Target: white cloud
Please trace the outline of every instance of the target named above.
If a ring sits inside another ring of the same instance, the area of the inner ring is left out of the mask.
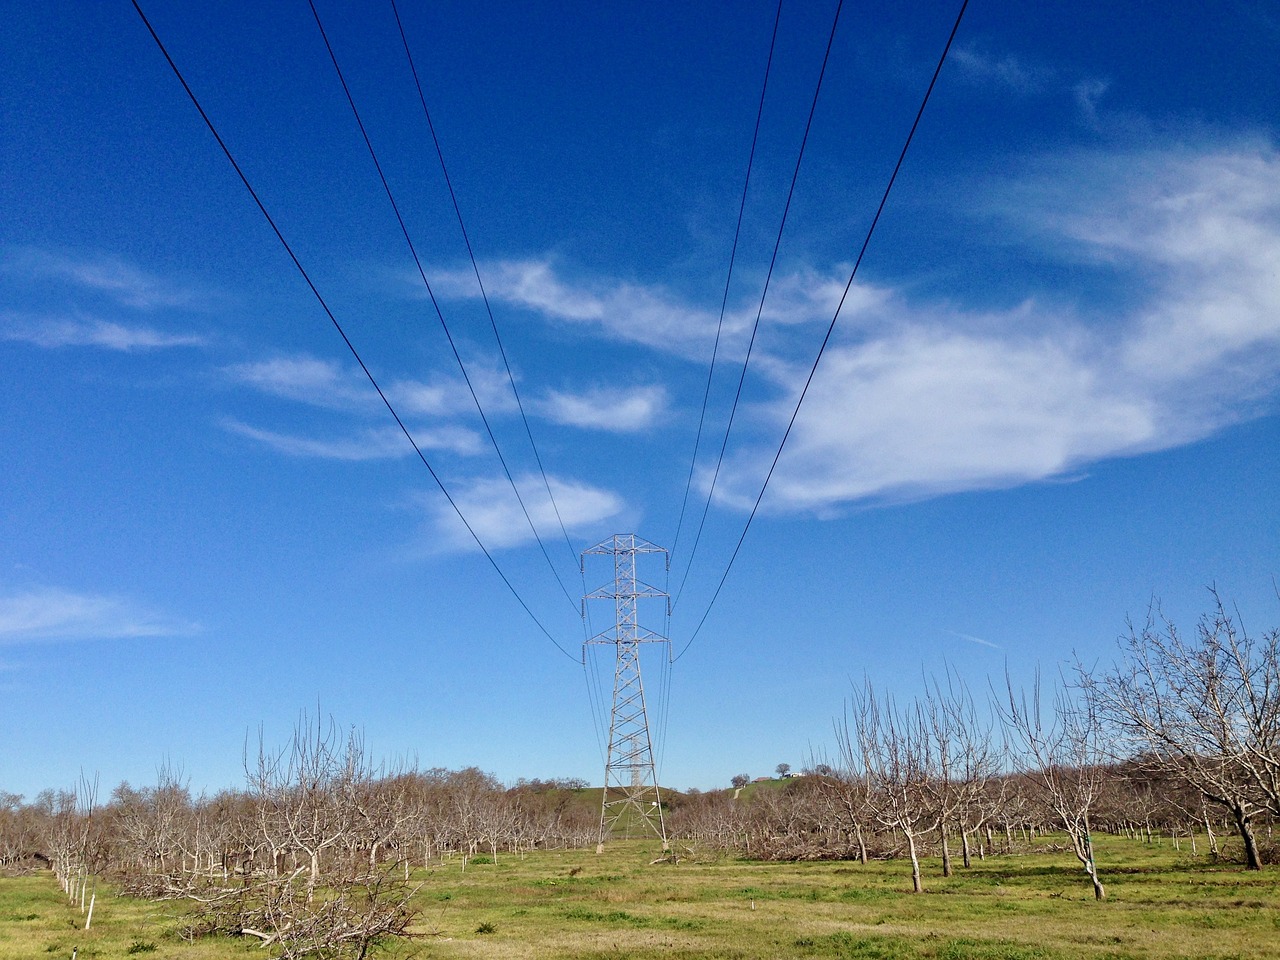
[[[708,361],[719,322],[719,311],[685,303],[666,290],[610,277],[575,283],[560,276],[550,261],[529,259],[482,264],[490,299],[538,313],[550,320],[586,327],[604,340],[640,344],[699,363]],[[782,329],[829,319],[844,292],[845,280],[835,274],[803,269],[774,275],[761,318],[765,328]],[[760,305],[758,291],[726,311],[720,334],[720,358],[729,362],[743,354]],[[867,283],[854,286],[843,309],[847,317],[876,310],[890,293]],[[438,274],[433,280],[442,296],[479,297],[469,270]]]
[[[667,393],[661,385],[627,388],[597,387],[578,394],[551,390],[536,405],[537,412],[558,424],[614,432],[636,432],[648,429],[665,412],[667,405]]]
[[[467,365],[467,381],[462,376],[438,377],[428,381],[408,380],[393,381],[386,389],[387,395],[400,412],[410,414],[433,415],[454,415],[476,411],[477,400],[486,415],[512,412],[518,408],[505,370],[485,363],[472,360]]]
[[[369,381],[355,366],[300,354],[232,365],[223,369],[233,380],[270,394],[321,408],[379,415],[386,409]],[[428,381],[408,379],[391,380],[383,384],[384,393],[402,416],[450,416],[475,410],[475,404],[464,380],[460,377],[437,377]],[[471,386],[486,413],[502,413],[516,408],[505,372],[482,363],[471,363],[468,367]]]
[[[1021,229],[1039,229],[1043,241],[1071,258],[1106,264],[1149,293],[1136,305],[1099,318],[1095,309],[1046,308],[1033,300],[1001,314],[913,304],[900,297],[882,305],[897,322],[843,331],[828,349],[765,500],[774,509],[822,510],[854,501],[915,498],[956,491],[1009,486],[1068,475],[1093,461],[1178,446],[1256,413],[1257,399],[1272,394],[1280,375],[1280,159],[1270,145],[1246,144],[1230,148],[1091,154],[1052,162],[1023,182],[999,206]],[[773,358],[760,365],[784,395],[754,412],[772,424],[770,441],[737,453],[720,479],[719,496],[742,507],[752,503],[807,367]]]
[[[651,346],[662,350],[698,358],[709,352],[719,313],[684,305],[666,291],[625,281],[609,280],[587,285],[570,283],[559,276],[550,262],[543,260],[489,262],[481,267],[490,300],[504,302],[561,322],[593,328],[605,338]],[[469,270],[437,273],[431,280],[441,296],[480,297]],[[745,317],[726,317],[726,333],[731,337],[743,328]]]
[[[145,310],[193,306],[200,301],[196,291],[146,273],[116,257],[102,254],[75,256],[54,253],[33,248],[19,248],[8,250],[0,261],[0,272],[17,276],[27,281],[47,279],[70,283],[82,289],[98,293],[123,306]]]
[[[1091,126],[1097,127],[1099,123],[1098,112],[1098,104],[1109,89],[1110,84],[1105,80],[1094,78],[1082,80],[1075,84],[1072,91],[1078,108],[1085,121]]]
[[[46,348],[89,346],[127,352],[189,346],[204,346],[207,342],[206,338],[192,334],[175,334],[140,325],[128,325],[115,322],[92,319],[31,318],[12,314],[1,314],[0,319],[0,339],[23,342]]]
[[[827,351],[770,487],[769,502],[795,509],[820,509],[837,503],[872,498],[911,499],[961,490],[1006,486],[1060,474],[1092,459],[1150,448],[1156,430],[1150,402],[1113,386],[1085,348],[1047,338],[1024,341],[959,334],[940,328],[919,327],[856,346],[838,346]],[[719,489],[725,500],[749,507],[768,464],[758,451],[730,462]],[[776,416],[789,415],[795,399],[793,393],[777,407]]]
[[[574,481],[547,476],[555,504],[548,497],[540,475],[528,474],[516,478],[516,483],[533,524],[543,538],[558,537],[560,521],[570,532],[618,516],[624,506],[622,500],[612,492]],[[505,477],[479,479],[468,484],[451,486],[451,495],[477,536],[490,549],[514,547],[534,541],[534,536],[514,492]],[[449,548],[470,548],[475,544],[454,511],[442,497],[432,494],[426,500],[437,529]]]
[[[413,448],[400,430],[394,427],[365,430],[355,436],[332,439],[307,438],[262,429],[234,420],[222,421],[225,429],[259,442],[288,455],[350,461],[360,461],[401,458],[413,454]],[[483,449],[482,441],[473,431],[460,427],[445,426],[440,428],[410,430],[419,448],[423,450],[446,450],[461,455],[474,455]]]
[[[324,408],[347,410],[374,410],[380,405],[376,393],[365,378],[335,362],[302,355],[296,355],[227,366],[224,371],[235,380],[270,394]]]
[[[988,640],[968,634],[949,630],[945,631],[957,638],[965,640],[972,643],[994,649],[1003,649],[999,645]]]
[[[119,597],[77,593],[55,588],[43,588],[0,598],[0,645],[39,641],[127,638],[168,636],[192,633],[197,627],[139,607]]]
[[[1092,462],[1167,448],[1196,440],[1257,413],[1280,379],[1280,156],[1268,141],[1217,138],[1211,145],[1082,151],[1003,171],[984,209],[1000,218],[999,242],[1039,243],[1047,258],[1071,265],[1081,281],[1073,288],[1021,291],[1023,303],[1012,309],[924,302],[890,286],[856,284],[771,486],[770,508],[824,511],[852,502],[908,499],[1072,476]],[[490,295],[558,322],[584,326],[604,340],[642,344],[689,360],[707,360],[718,314],[681,301],[667,291],[610,279],[568,281],[545,259],[487,265]],[[745,408],[717,494],[729,504],[752,504],[817,343],[813,331],[828,320],[845,282],[842,268],[825,272],[799,270],[774,279],[751,376],[770,385],[775,399]],[[605,426],[611,401],[597,394],[551,393],[537,409],[562,423]],[[723,360],[740,356],[757,304],[738,302],[726,317]],[[968,65],[1022,83],[1017,61],[985,61],[971,51]],[[476,296],[468,275],[460,273],[444,286],[452,296]],[[1009,302],[1012,279],[997,277],[992,299]],[[1108,283],[1123,289],[1119,307],[1098,292]],[[1079,92],[1093,104],[1106,88],[1094,83]],[[657,413],[635,402],[636,423]]]
[[[1032,65],[1012,54],[994,55],[971,46],[956,46],[949,55],[949,61],[965,75],[973,80],[984,84],[993,82],[1021,94],[1028,94],[1039,91],[1054,77],[1054,71],[1039,65]]]

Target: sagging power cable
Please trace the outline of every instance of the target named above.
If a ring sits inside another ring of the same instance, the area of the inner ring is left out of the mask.
[[[830,339],[838,319],[900,171],[966,11],[969,0],[962,0],[959,11],[889,179],[864,238],[846,284],[797,400],[788,423],[745,525],[713,595],[695,629],[675,660],[683,656],[699,634],[723,588],[761,503]]]
[[[377,155],[313,0],[308,0],[310,8],[344,93],[420,277],[468,390],[513,493],[550,569],[566,598],[574,608],[578,608],[559,574],[534,523],[481,403],[428,278],[416,248]]]
[[[469,522],[388,398],[294,251],[185,78],[137,0],[130,0],[150,35],[225,156],[301,277],[379,397],[461,522],[509,591],[539,629],[563,655],[574,661],[578,659],[569,654],[537,617],[502,569]]]
[[[716,331],[686,485],[682,498],[681,508],[672,545],[672,558],[676,555],[688,503],[693,478],[700,450],[701,441],[718,354],[741,230],[758,141],[763,112],[776,43],[783,0],[779,0],[776,11],[762,85],[732,246]],[[694,552],[697,545],[695,538]]]
[[[766,276],[733,401],[704,504],[693,546],[679,588],[673,601],[673,609],[677,606],[687,580],[708,514],[725,456],[730,436],[743,390],[747,373],[780,247],[825,76],[844,1],[838,0],[827,44],[798,153]]]
[[[579,568],[577,552],[573,546],[553,492],[519,392],[487,293],[460,206],[425,96],[422,84],[399,12],[396,0],[389,0],[402,42],[406,57],[441,170],[467,251],[490,324],[533,455],[574,566]],[[581,572],[583,593],[587,592],[585,577]],[[589,635],[589,613],[585,618],[588,624],[587,631]]]

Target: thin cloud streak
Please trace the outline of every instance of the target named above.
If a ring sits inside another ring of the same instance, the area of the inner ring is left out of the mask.
[[[42,588],[0,598],[0,646],[34,642],[138,638],[182,635],[195,633],[198,627],[140,607],[120,597],[78,593],[56,588]]]
[[[229,365],[223,372],[235,381],[272,395],[321,408],[371,412],[377,410],[378,400],[366,379],[335,362],[302,355]]]
[[[599,387],[579,393],[550,391],[536,403],[535,409],[543,417],[561,425],[619,433],[641,432],[653,426],[666,410],[668,402],[666,390],[661,386],[645,386],[632,388]]]
[[[558,531],[561,520],[569,531],[579,530],[617,516],[624,510],[624,501],[613,492],[576,481],[547,476],[555,501],[554,506],[548,498],[540,476],[534,473],[515,477],[516,485],[538,532]],[[491,549],[511,548],[533,542],[534,536],[506,477],[490,477],[450,486],[453,499],[481,541]],[[475,543],[450,506],[439,497],[431,496],[423,500],[443,546],[449,549],[473,549]]]
[[[945,631],[951,635],[960,639],[989,648],[999,650],[1003,648],[993,642],[968,634],[950,630]]]
[[[122,306],[142,310],[191,307],[200,302],[196,291],[149,274],[117,257],[100,254],[74,256],[33,248],[19,248],[8,251],[0,261],[0,272],[26,282],[48,280],[70,283],[84,290],[100,294]]]
[[[604,340],[642,345],[701,364],[708,359],[719,320],[719,311],[686,303],[664,288],[610,278],[574,282],[561,277],[550,260],[527,259],[483,264],[489,300],[535,313],[551,321],[585,328]],[[775,275],[761,320],[768,327],[783,329],[819,322],[833,312],[844,291],[844,281],[835,273],[823,274],[810,268]],[[720,355],[728,361],[744,352],[759,304],[757,294],[727,312],[721,330]],[[470,271],[437,271],[432,281],[439,295],[458,298],[478,297]],[[875,308],[889,293],[871,285],[858,284],[851,292],[844,308],[851,314]]]
[[[9,313],[0,315],[0,339],[25,343],[48,349],[71,347],[96,347],[123,352],[145,351],[181,347],[201,347],[208,343],[207,338],[193,334],[176,334],[141,325],[128,325],[116,322],[94,319],[32,318]]]
[[[232,381],[268,394],[319,408],[380,416],[385,408],[369,381],[357,367],[305,354],[296,354],[230,365],[222,370]],[[473,411],[475,406],[465,383],[460,378],[438,377],[431,380],[393,379],[382,384],[385,395],[402,415],[450,416]],[[505,373],[482,364],[469,364],[468,371],[472,386],[486,412],[508,412],[516,407]]]
[[[222,420],[223,429],[258,442],[285,455],[356,462],[387,459],[399,459],[413,454],[413,448],[402,432],[394,427],[365,430],[352,437],[329,439],[309,438],[262,429],[233,419]],[[418,430],[411,428],[411,432],[419,448],[425,450],[445,450],[463,456],[475,455],[484,449],[478,434],[462,427],[447,427]]]

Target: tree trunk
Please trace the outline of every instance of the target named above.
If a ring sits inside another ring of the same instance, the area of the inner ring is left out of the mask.
[[[1230,809],[1235,820],[1244,845],[1246,861],[1246,869],[1251,870],[1261,870],[1261,860],[1249,817],[1240,804],[1233,804]]]
[[[942,862],[943,876],[947,878],[951,877],[953,873],[949,844],[949,840],[945,824],[940,823],[938,829],[940,839]]]
[[[1084,838],[1084,843],[1086,854],[1085,867],[1093,886],[1095,900],[1100,901],[1105,900],[1105,890],[1099,878],[1093,852],[1091,838],[1087,832]]]
[[[923,892],[922,881],[915,836],[912,831],[904,829],[904,833],[907,839],[912,867],[912,871],[913,893],[919,893]]]
[[[969,832],[962,829],[962,860],[964,868],[970,868],[972,864],[971,855],[971,848]]]
[[[1074,851],[1078,859],[1084,867],[1091,881],[1096,901],[1105,900],[1105,889],[1099,878],[1093,851],[1089,827],[1086,821],[1082,831],[1078,825],[1074,827],[1068,824],[1068,832],[1072,840]]]

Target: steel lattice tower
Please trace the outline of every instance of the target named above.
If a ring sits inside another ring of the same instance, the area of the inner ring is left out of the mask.
[[[616,651],[614,686],[601,813],[599,846],[621,825],[623,835],[629,836],[637,826],[646,834],[655,834],[667,850],[667,839],[656,776],[640,666],[640,645],[649,642],[668,642],[668,638],[638,625],[638,608],[640,599],[667,598],[667,593],[636,579],[636,554],[662,553],[669,568],[668,551],[632,534],[616,535],[582,552],[583,573],[587,555],[612,555],[614,564],[614,581],[584,595],[585,600],[614,600],[616,625],[587,640],[586,644],[614,644]]]

